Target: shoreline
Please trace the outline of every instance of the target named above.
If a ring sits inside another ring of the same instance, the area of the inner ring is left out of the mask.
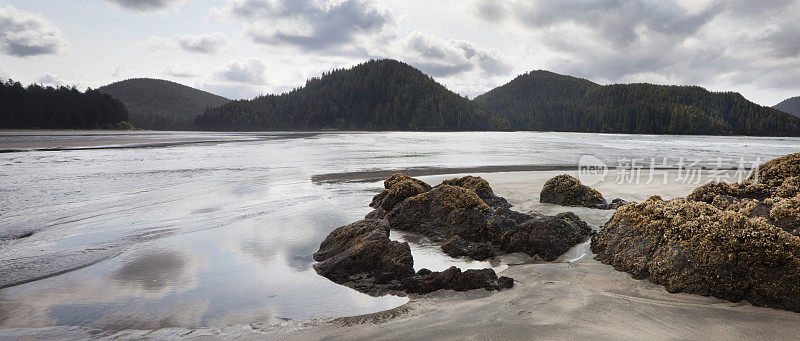
[[[455,338],[460,339],[554,339],[565,338],[620,339],[695,339],[699,338],[754,339],[767,337],[787,339],[800,339],[800,330],[794,327],[800,320],[800,313],[753,306],[746,302],[734,303],[719,299],[683,293],[671,294],[662,287],[643,280],[636,280],[625,274],[587,257],[575,262],[512,265],[501,273],[516,278],[515,288],[499,292],[488,292],[480,289],[462,293],[441,290],[428,295],[410,297],[411,301],[399,307],[367,315],[274,323],[253,323],[214,328],[168,328],[152,330],[128,330],[113,332],[84,327],[21,328],[0,330],[0,338],[53,337],[67,339],[92,338],[123,339],[148,339],[179,338],[186,339],[251,338],[255,337],[294,340],[346,339],[350,340]]]

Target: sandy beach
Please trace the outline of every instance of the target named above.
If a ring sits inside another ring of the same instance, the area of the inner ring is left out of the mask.
[[[77,327],[56,327],[40,329],[8,329],[0,331],[0,339],[11,339],[27,336],[50,336],[62,339],[78,339],[88,337],[105,337],[111,339],[153,339],[178,338],[190,340],[217,339],[344,340],[422,340],[435,338],[477,340],[498,339],[602,339],[606,340],[633,339],[665,340],[670,339],[798,339],[800,332],[795,326],[800,322],[800,314],[688,294],[670,294],[661,287],[629,276],[591,259],[587,258],[573,263],[528,264],[512,266],[500,273],[517,279],[514,289],[496,293],[477,290],[466,293],[440,291],[429,295],[414,297],[406,305],[384,312],[352,317],[267,324],[256,323],[219,328],[181,329],[172,328],[149,331],[130,330],[116,333]]]
[[[305,320],[290,320],[278,323],[258,322],[214,328],[170,328],[151,330],[126,330],[118,332],[82,327],[58,327],[0,330],[0,339],[14,339],[27,336],[66,339],[96,338],[121,339],[185,339],[189,340],[224,339],[336,340],[453,339],[481,340],[492,339],[649,339],[800,339],[800,314],[769,308],[755,307],[746,302],[734,303],[714,298],[688,294],[671,294],[662,287],[643,280],[637,280],[595,260],[587,242],[575,247],[552,263],[513,264],[524,257],[506,255],[502,260],[511,265],[498,274],[515,278],[515,288],[499,292],[476,290],[465,293],[441,291],[426,295],[412,295],[408,303],[390,310],[359,316]],[[547,172],[479,173],[491,182],[498,193],[506,197],[519,210],[537,210],[549,214],[565,211],[574,211],[595,228],[606,221],[613,212],[585,208],[565,207],[538,203],[538,190],[546,179],[559,171]],[[659,194],[667,198],[683,196],[695,185],[678,183],[649,185],[620,184],[610,179],[595,186],[607,196],[641,200],[652,194]],[[454,175],[437,175],[423,178],[431,184]]]

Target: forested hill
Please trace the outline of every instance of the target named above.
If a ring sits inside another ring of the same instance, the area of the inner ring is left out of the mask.
[[[10,80],[4,82],[0,81],[0,129],[131,129],[130,124],[127,123],[128,113],[123,104],[112,97],[91,89],[82,92],[72,87],[45,87],[35,84],[25,87],[21,83]]]
[[[227,130],[309,130],[332,129],[367,130],[481,130],[494,126],[484,112],[476,108],[472,102],[450,91],[427,75],[404,63],[393,60],[373,60],[348,69],[339,69],[308,80],[305,86],[284,94],[260,96],[252,100],[233,101],[218,108],[210,109],[197,119],[198,126],[204,129]]]
[[[739,94],[731,92],[722,93],[710,92],[697,86],[666,86],[647,84],[619,84],[602,86],[583,79],[560,75],[545,71],[535,71],[522,75],[502,86],[475,98],[474,102],[487,112],[508,120],[513,129],[520,130],[669,134],[749,135],[800,136],[800,119],[777,110],[752,103]]]
[[[171,130],[194,129],[194,118],[201,114],[208,108],[218,107],[230,101],[226,98],[173,82],[157,79],[139,78],[126,80],[101,87],[98,90],[111,96],[123,102],[130,114],[130,122],[138,128],[165,130]]]
[[[796,97],[790,98],[774,106],[773,108],[791,114],[795,116],[800,116],[800,96]]]

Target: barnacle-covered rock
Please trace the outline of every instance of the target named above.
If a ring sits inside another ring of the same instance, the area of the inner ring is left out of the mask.
[[[493,269],[467,270],[463,272],[458,268],[454,266],[442,272],[434,272],[424,269],[420,270],[416,275],[406,281],[406,291],[409,293],[424,294],[436,291],[442,289],[457,291],[465,291],[477,289],[484,289],[488,291],[498,291],[513,287],[513,279],[506,277],[498,277]]]
[[[369,205],[377,210],[370,214],[377,218],[382,218],[382,215],[389,211],[397,204],[403,201],[407,198],[426,192],[432,187],[423,181],[413,178],[403,174],[397,173],[384,181],[384,185],[385,189],[375,196]]]
[[[456,235],[447,240],[441,247],[443,252],[452,257],[461,257],[466,256],[479,261],[495,256],[494,250],[491,244],[487,243],[474,243],[466,241],[460,236]]]
[[[389,240],[389,229],[395,229],[419,233],[443,244],[441,250],[454,257],[466,256],[478,260],[494,257],[496,251],[521,252],[547,260],[553,260],[586,238],[591,232],[587,225],[571,212],[551,217],[512,211],[504,198],[495,195],[488,183],[483,178],[469,176],[448,180],[433,188],[421,181],[402,174],[395,174],[384,182],[385,190],[375,196],[371,204],[376,209],[367,215],[367,219],[336,229],[324,240],[314,258],[318,262],[313,266],[317,272],[337,283],[347,285],[366,293],[375,295],[389,293],[426,293],[442,289],[461,291],[476,289],[497,290],[513,287],[513,279],[498,276],[490,269],[462,271],[454,267],[442,272],[423,270],[415,274],[409,244]]]
[[[388,223],[384,220],[373,219],[360,221],[336,229],[322,242],[318,251],[313,255],[313,259],[318,262],[314,266],[317,273],[337,283],[359,287],[366,291],[370,291],[377,286],[389,284],[393,281],[398,281],[414,274],[412,255],[408,244],[389,240]]]
[[[472,190],[462,187],[443,184],[428,192],[407,199],[386,215],[390,228],[418,233],[429,237],[435,241],[445,242],[449,240],[454,244],[460,239],[452,239],[457,236],[466,243],[474,245],[488,244],[507,252],[521,252],[547,260],[553,260],[590,235],[591,229],[575,215],[570,213],[552,217],[516,212],[504,206],[490,207]],[[473,255],[472,251],[459,252],[457,247],[452,247],[453,254]],[[480,257],[484,256],[484,252],[476,252]],[[488,251],[489,247],[485,247],[481,251]],[[463,246],[468,250],[475,247]]]
[[[578,206],[601,209],[615,209],[628,203],[621,199],[614,199],[611,204],[596,190],[590,187],[584,185],[577,179],[567,174],[563,174],[549,179],[545,184],[540,194],[540,203],[550,203],[565,206]]]
[[[689,201],[700,201],[708,203],[712,203],[717,196],[727,196],[745,199],[764,200],[770,196],[769,188],[763,184],[746,181],[740,183],[729,184],[722,182],[713,182],[705,184],[695,189],[687,198]]]
[[[771,188],[780,188],[786,180],[800,176],[800,153],[796,153],[773,159],[759,166],[757,174],[757,178],[753,175],[750,180],[754,180]]]
[[[594,237],[591,246],[597,260],[629,273],[635,278],[644,279],[663,285],[668,291],[710,295],[735,302],[745,300],[755,305],[784,309],[800,312],[800,239],[760,218],[752,218],[733,210],[723,210],[705,202],[680,199],[665,201],[655,195],[645,202],[630,204],[620,208]]]
[[[775,202],[769,211],[769,216],[774,224],[796,235],[800,234],[800,194],[791,198],[783,199]]]
[[[391,228],[419,233],[438,241],[444,241],[457,234],[466,240],[476,242],[489,242],[486,230],[486,216],[491,212],[489,207],[474,191],[462,187],[447,185],[440,185],[428,192],[411,197],[399,204],[390,212],[386,216]]]
[[[504,198],[495,195],[492,188],[486,180],[480,177],[468,176],[443,181],[441,185],[448,185],[461,187],[475,191],[478,196],[491,207],[512,207]]]
[[[568,212],[559,214],[555,216],[535,216],[503,234],[498,241],[503,251],[511,253],[516,252],[523,252],[532,255],[537,255],[546,261],[553,261],[572,247],[581,242],[592,232],[591,228],[573,213]]]

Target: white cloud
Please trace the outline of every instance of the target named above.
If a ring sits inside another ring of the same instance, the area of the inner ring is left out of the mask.
[[[157,36],[151,36],[145,40],[144,44],[147,51],[154,52],[174,48],[175,46],[173,40],[165,37]]]
[[[49,73],[44,73],[38,77],[35,83],[45,86],[49,86],[56,87],[63,86],[67,84],[64,80],[57,76]]]
[[[267,83],[266,75],[266,71],[268,67],[267,63],[263,60],[259,58],[250,58],[244,61],[233,60],[228,62],[216,71],[215,74],[218,79],[230,82],[242,84],[263,85]]]
[[[189,78],[198,77],[202,75],[202,68],[194,62],[188,60],[181,62],[173,63],[166,66],[163,72],[164,74],[176,77]]]
[[[129,78],[130,74],[129,68],[127,64],[121,64],[117,66],[116,66],[112,72],[112,76],[116,79],[122,79]]]
[[[140,11],[146,12],[151,11],[159,11],[164,10],[170,8],[177,8],[181,5],[187,1],[185,0],[105,0],[115,4],[123,8]]]
[[[180,47],[184,50],[191,52],[213,54],[223,50],[228,44],[228,40],[227,36],[221,33],[215,33],[211,34],[204,34],[192,35],[176,34],[175,37]]]
[[[65,48],[67,44],[60,31],[41,15],[16,9],[15,7],[9,5],[4,7],[0,7],[0,51],[5,54],[18,57],[23,57],[40,55],[57,54]]]

